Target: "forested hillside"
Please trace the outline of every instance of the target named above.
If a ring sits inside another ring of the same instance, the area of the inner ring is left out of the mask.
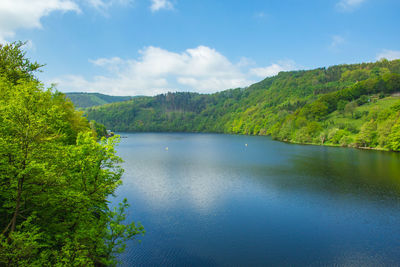
[[[282,72],[244,89],[240,88],[228,90],[213,94],[179,93],[171,93],[148,97],[139,97],[129,101],[90,108],[86,110],[87,117],[102,123],[114,131],[128,131],[132,132],[152,131],[202,132],[232,133],[258,135],[270,135],[277,140],[308,144],[335,145],[400,151],[400,60],[382,60],[378,62],[348,65],[341,65],[305,71]]]
[[[133,97],[125,96],[113,96],[97,93],[66,93],[66,95],[73,103],[75,107],[80,108],[86,108],[111,103],[125,101],[129,100]]]
[[[101,132],[101,125],[88,122],[81,112],[75,111],[71,102],[61,93],[45,88],[33,75],[41,66],[29,61],[21,50],[22,43],[13,43],[4,46],[0,44],[0,266],[103,266],[116,264],[116,254],[123,251],[125,240],[131,239],[137,234],[143,233],[143,227],[132,223],[124,226],[125,210],[128,205],[125,199],[116,209],[108,207],[108,198],[121,183],[121,177],[123,170],[120,165],[121,159],[115,155],[116,138],[102,139],[99,143],[95,131]]]

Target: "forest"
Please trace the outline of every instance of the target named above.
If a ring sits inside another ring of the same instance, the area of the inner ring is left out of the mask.
[[[121,165],[122,159],[116,155],[115,147],[119,137],[101,138],[105,131],[104,126],[83,117],[81,112],[75,110],[71,101],[63,94],[52,88],[45,88],[34,74],[43,66],[28,59],[22,49],[24,43],[16,42],[0,46],[0,232],[0,266],[108,266],[117,264],[117,255],[123,251],[126,241],[144,233],[143,225],[125,222],[126,215],[125,211],[129,205],[126,199],[113,208],[109,206],[109,199],[121,183],[121,176],[123,172]]]
[[[340,65],[304,71],[281,72],[276,76],[267,78],[246,88],[237,88],[210,94],[202,94],[186,92],[171,92],[151,97],[137,97],[127,101],[86,108],[85,113],[88,119],[97,121],[113,131],[128,132],[206,132],[257,135],[268,135],[277,140],[294,143],[352,147],[396,151],[400,151],[400,60],[389,61],[384,59],[373,63]]]
[[[86,108],[116,102],[126,101],[132,99],[132,97],[126,96],[113,96],[97,93],[75,93],[71,92],[73,93],[68,93],[64,94],[74,103],[75,108]]]

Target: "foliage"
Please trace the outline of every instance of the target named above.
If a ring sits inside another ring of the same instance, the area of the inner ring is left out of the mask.
[[[93,120],[91,120],[89,124],[90,126],[90,127],[95,134],[98,139],[100,139],[102,137],[106,137],[107,135],[107,131],[105,126],[104,125],[97,122]]]
[[[62,94],[43,87],[31,74],[32,66],[23,56],[19,43],[0,48],[0,55],[8,54],[5,61],[18,63],[0,67],[0,228],[0,265],[19,266],[86,266],[114,264],[115,254],[121,250],[109,250],[110,238],[115,239],[115,235],[110,235],[109,231],[118,233],[118,240],[132,239],[136,234],[143,233],[143,227],[132,224],[128,226],[122,225],[124,208],[116,216],[108,207],[107,198],[114,193],[121,181],[122,170],[120,166],[121,160],[115,153],[114,148],[118,141],[118,137],[103,139],[98,143],[86,118],[82,117],[82,113],[75,111],[71,102]],[[125,200],[123,207],[128,207]],[[12,71],[11,66],[18,69]],[[121,232],[121,227],[126,230]],[[116,244],[121,247],[121,243]]]
[[[74,103],[75,107],[80,108],[86,108],[105,104],[109,103],[125,101],[132,99],[132,97],[126,96],[114,96],[106,95],[98,93],[66,93],[66,96]]]
[[[390,150],[395,151],[400,151],[400,120],[398,119],[396,123],[392,128],[390,133],[388,137],[388,144],[387,146]]]
[[[348,65],[341,65],[306,71],[281,72],[276,76],[268,78],[245,89],[240,88],[227,90],[213,94],[201,94],[180,92],[163,94],[152,97],[137,97],[130,101],[115,103],[85,109],[86,116],[97,121],[116,131],[146,132],[211,132],[262,135],[269,135],[278,140],[301,143],[363,147],[399,151],[396,145],[399,136],[391,131],[400,111],[391,107],[399,104],[399,98],[391,95],[400,91],[400,60],[382,60],[377,62]],[[367,123],[374,121],[374,131]],[[331,134],[335,131],[336,135]]]
[[[0,74],[11,82],[15,84],[18,80],[23,79],[34,79],[33,72],[38,71],[43,65],[38,64],[37,62],[32,62],[28,60],[25,56],[25,52],[22,51],[21,47],[23,47],[26,43],[20,41],[9,44],[0,44]]]
[[[137,235],[145,233],[143,226],[139,223],[137,226],[134,222],[126,225],[121,223],[126,220],[126,215],[125,211],[129,206],[126,197],[121,204],[120,202],[118,207],[114,207],[113,210],[109,210],[107,214],[108,220],[107,225],[106,242],[106,246],[107,254],[112,256],[107,263],[112,265],[116,263],[115,255],[124,251],[126,246],[126,241],[127,241]]]

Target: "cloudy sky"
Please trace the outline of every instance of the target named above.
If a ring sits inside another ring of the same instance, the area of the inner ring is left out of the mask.
[[[29,57],[46,65],[38,77],[46,84],[56,83],[59,90],[65,92],[98,92],[114,95],[152,95],[169,91],[193,91],[207,93],[231,88],[244,87],[285,70],[306,69],[345,63],[371,62],[383,57],[390,59],[400,58],[400,0],[230,0],[0,0],[0,42],[27,41],[26,49]]]

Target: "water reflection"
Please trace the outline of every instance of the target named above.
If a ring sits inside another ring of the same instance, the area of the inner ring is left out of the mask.
[[[125,160],[124,184],[118,192],[120,197],[128,197],[132,205],[130,219],[141,220],[148,232],[140,245],[130,244],[122,259],[126,265],[243,265],[340,265],[374,263],[387,265],[400,260],[398,244],[400,215],[398,198],[400,194],[400,154],[348,149],[292,145],[273,141],[264,137],[194,134],[129,134],[121,143],[118,152]]]

